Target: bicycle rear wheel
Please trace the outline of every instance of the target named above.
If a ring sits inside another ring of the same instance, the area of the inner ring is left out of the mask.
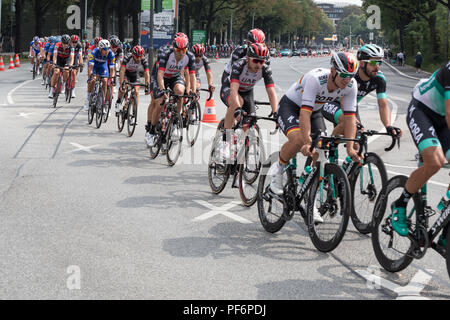
[[[102,123],[103,113],[104,102],[103,91],[100,87],[98,94],[95,107],[96,124],[96,128],[99,129]]]
[[[320,252],[329,252],[335,249],[341,241],[346,231],[351,209],[351,193],[348,179],[341,167],[335,164],[326,163],[324,169],[324,177],[321,182],[319,173],[315,176],[310,188],[307,205],[307,218],[306,220],[310,237],[313,244]],[[321,216],[323,222],[315,222],[314,213]]]
[[[447,224],[446,243],[446,264],[449,277],[450,277],[450,226],[448,225]],[[445,228],[444,229],[445,231]]]
[[[352,202],[351,219],[356,229],[363,234],[369,234],[373,227],[373,214],[376,201],[378,195],[387,184],[388,176],[383,162],[379,156],[371,152],[364,160],[364,165],[355,169],[349,178],[352,195]]]
[[[382,267],[389,272],[398,272],[405,269],[413,260],[411,253],[413,248],[412,243],[407,237],[403,237],[397,234],[394,230],[391,223],[392,220],[390,210],[390,204],[398,198],[403,190],[408,177],[404,176],[395,176],[388,181],[386,187],[379,196],[376,202],[374,210],[374,220],[375,224],[371,236],[372,244],[376,258]],[[408,219],[408,225],[411,225],[411,222],[415,223],[415,217],[413,221],[412,215],[414,215],[415,209],[419,207],[419,200],[417,194],[413,194],[413,200],[409,204],[406,212],[410,213]],[[385,213],[387,209],[389,212]]]
[[[109,117],[112,101],[112,90],[111,86],[108,86],[105,101],[105,113],[103,117],[103,122],[106,123]]]
[[[225,163],[221,158],[220,153],[220,145],[222,141],[224,122],[222,119],[218,126],[213,142],[211,146],[210,157],[208,163],[208,181],[211,189],[214,194],[220,194],[224,189],[230,176],[230,165]]]
[[[136,127],[137,121],[137,104],[136,99],[133,95],[130,99],[130,102],[128,106],[127,129],[129,138],[130,137],[132,137],[134,133]]]
[[[59,95],[61,88],[62,83],[61,82],[61,78],[59,75],[57,82],[57,83],[54,94],[53,99],[53,107],[56,108],[57,103]]]
[[[173,166],[176,162],[181,154],[183,134],[182,121],[178,113],[174,113],[169,123],[166,139],[167,145],[167,152],[166,156],[169,166]]]
[[[201,125],[201,110],[200,106],[198,102],[194,103],[196,104],[191,105],[188,111],[188,117],[186,127],[186,132],[188,145],[192,147],[195,143],[198,137]]]
[[[71,102],[72,92],[72,74],[70,69],[68,79],[66,83],[65,92],[66,101],[69,103]]]
[[[250,134],[246,137],[243,152],[244,150],[244,154],[242,158],[242,163],[239,167],[239,189],[242,202],[246,206],[252,206],[256,201],[258,193],[258,184],[255,183],[258,177],[261,168],[260,147],[260,140],[259,136],[253,136]],[[259,130],[258,128],[255,129]]]

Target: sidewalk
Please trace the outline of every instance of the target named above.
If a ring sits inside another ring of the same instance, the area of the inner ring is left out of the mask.
[[[384,59],[384,63],[390,67],[395,72],[405,77],[415,80],[419,80],[425,78],[429,78],[432,74],[428,72],[422,70],[420,74],[416,72],[416,68],[408,65],[403,66],[403,67],[398,65],[394,65],[388,62],[388,60]]]

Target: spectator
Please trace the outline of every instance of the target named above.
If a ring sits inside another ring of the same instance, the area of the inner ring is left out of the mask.
[[[421,52],[418,52],[415,59],[415,66],[417,70],[416,69],[416,73],[421,73],[421,67],[423,60],[423,58]]]
[[[403,52],[399,52],[397,55],[398,64],[401,66],[403,66],[403,61],[404,57]]]

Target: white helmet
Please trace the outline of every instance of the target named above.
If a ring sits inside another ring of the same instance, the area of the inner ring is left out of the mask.
[[[98,47],[101,49],[109,49],[110,47],[110,42],[108,40],[104,39],[102,40],[98,43]]]

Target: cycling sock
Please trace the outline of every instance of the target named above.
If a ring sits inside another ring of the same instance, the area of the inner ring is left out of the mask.
[[[397,207],[406,208],[408,203],[412,196],[412,194],[407,191],[405,187],[399,199],[395,202],[395,206]]]
[[[116,103],[121,103],[121,98],[118,97]]]

